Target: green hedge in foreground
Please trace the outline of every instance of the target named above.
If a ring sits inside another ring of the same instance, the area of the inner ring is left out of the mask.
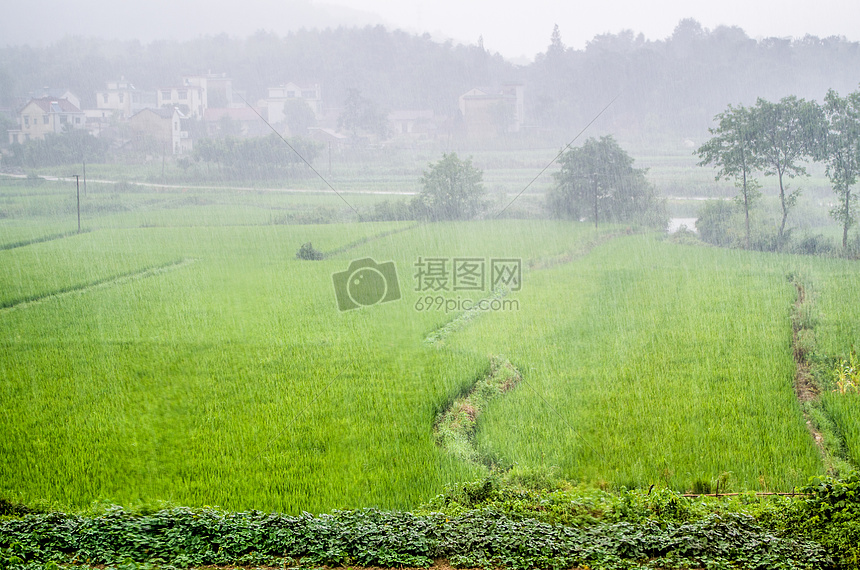
[[[539,492],[503,487],[490,480],[451,490],[419,513],[391,512],[372,509],[292,516],[255,511],[235,513],[211,509],[172,508],[138,515],[116,507],[96,516],[54,513],[26,514],[0,520],[0,569],[22,569],[65,564],[121,566],[188,567],[216,564],[290,566],[428,566],[438,559],[447,559],[454,567],[555,568],[583,567],[612,569],[645,566],[655,568],[858,568],[857,532],[860,527],[860,478],[854,475],[845,480],[817,479],[801,491],[809,495],[791,498],[688,499],[668,490],[606,492],[579,488]]]

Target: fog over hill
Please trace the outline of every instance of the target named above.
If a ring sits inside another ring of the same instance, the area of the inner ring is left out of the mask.
[[[240,3],[212,2],[195,2],[187,0],[149,0],[145,2],[106,2],[102,0],[81,0],[74,2],[57,2],[53,0],[32,0],[28,2],[10,2],[0,9],[0,45],[21,45],[46,46],[66,36],[80,36],[114,40],[136,39],[146,43],[156,40],[188,40],[202,36],[223,33],[243,37],[262,29],[280,34],[301,29],[322,29],[341,26],[362,26],[388,23],[377,14],[361,10],[304,0],[286,0],[280,3],[267,0],[245,0]]]
[[[707,28],[694,19],[683,19],[664,39],[651,39],[631,30],[595,36],[582,49],[566,46],[564,26],[544,39],[545,47],[529,65],[517,65],[478,43],[466,45],[377,26],[304,29],[282,33],[259,31],[246,36],[210,35],[184,40],[99,39],[71,35],[42,47],[14,46],[0,47],[0,106],[11,110],[25,102],[31,93],[46,86],[68,88],[80,96],[83,108],[94,108],[96,91],[104,88],[107,81],[124,77],[139,89],[152,90],[175,84],[181,76],[212,72],[225,74],[233,80],[234,88],[252,102],[266,95],[267,88],[289,82],[319,83],[323,105],[332,110],[342,106],[350,91],[354,89],[384,112],[427,109],[446,117],[458,117],[458,97],[476,87],[497,88],[509,81],[523,84],[523,129],[558,144],[569,139],[611,101],[617,99],[595,128],[625,137],[664,136],[701,142],[713,117],[729,104],[753,104],[758,96],[773,100],[789,95],[820,100],[830,87],[842,93],[855,90],[860,82],[860,44],[840,37],[752,38],[736,25]],[[326,16],[327,7],[306,3],[308,21]]]

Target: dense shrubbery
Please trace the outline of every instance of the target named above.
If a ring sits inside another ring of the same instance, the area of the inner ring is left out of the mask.
[[[311,242],[305,242],[296,253],[296,259],[309,260],[320,260],[324,258],[324,253],[314,248]]]
[[[413,203],[402,200],[393,201],[385,200],[374,204],[372,211],[363,213],[360,216],[361,221],[404,221],[416,219],[416,212]]]
[[[595,568],[627,568],[647,563],[649,567],[768,568],[859,568],[860,561],[860,478],[855,474],[843,480],[815,479],[796,497],[686,498],[666,489],[612,492],[569,486],[557,481],[555,490],[536,491],[504,484],[493,478],[452,488],[415,513],[364,510],[293,516],[256,512],[231,513],[212,509],[175,508],[137,515],[114,507],[94,517],[59,513],[33,514],[0,522],[0,562],[3,568],[24,568],[59,563],[119,565],[127,561],[183,567],[217,564],[426,566],[443,557],[457,567],[564,568],[580,565]]]
[[[785,229],[781,243],[776,227],[767,222],[755,224],[751,229],[749,249],[761,251],[783,251],[789,253],[824,256],[855,255],[857,250],[853,242],[845,250],[839,249],[833,239],[821,234],[812,234],[804,233],[796,236],[791,229]],[[722,247],[746,247],[744,224],[744,213],[742,207],[735,203],[724,200],[707,201],[699,210],[696,228],[700,239],[706,243]]]
[[[321,148],[320,144],[308,139],[296,138],[285,140],[274,134],[268,136],[243,139],[231,137],[220,139],[202,139],[195,142],[193,155],[195,160],[218,165],[228,177],[239,179],[264,179],[280,176],[296,167],[303,167],[305,163],[313,163]]]
[[[44,139],[34,139],[21,144],[17,143],[10,145],[10,154],[8,158],[4,158],[4,162],[11,166],[27,168],[34,168],[72,164],[79,164],[83,161],[90,162],[105,162],[108,145],[107,141],[95,137],[83,130],[73,129],[60,133],[48,133]]]

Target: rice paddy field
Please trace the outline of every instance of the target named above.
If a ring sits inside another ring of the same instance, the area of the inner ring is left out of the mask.
[[[77,510],[102,501],[133,507],[162,504],[299,512],[368,507],[405,510],[428,500],[449,485],[485,476],[485,463],[461,460],[437,445],[433,427],[442,411],[487,372],[494,358],[507,358],[523,379],[481,414],[474,440],[479,455],[506,469],[614,487],[789,491],[825,469],[795,393],[791,311],[797,292],[787,275],[803,274],[815,296],[817,352],[822,360],[846,356],[860,337],[860,274],[855,263],[674,244],[659,234],[544,220],[498,220],[429,224],[398,222],[289,223],[291,215],[323,207],[342,212],[338,197],[263,193],[95,192],[86,199],[82,233],[78,234],[69,186],[9,186],[0,192],[0,435],[0,498]],[[385,301],[340,311],[337,292],[355,300],[350,264],[368,258],[384,265]],[[860,395],[826,392],[821,400],[840,428],[855,465],[860,458]],[[519,279],[494,292],[493,262],[519,268]],[[316,261],[297,259],[296,252],[308,241],[326,257]],[[494,310],[468,311],[480,299],[495,299]],[[354,201],[370,205],[375,198],[355,196]]]

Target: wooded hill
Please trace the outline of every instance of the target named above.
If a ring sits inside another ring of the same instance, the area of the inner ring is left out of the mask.
[[[714,116],[730,104],[753,104],[758,96],[775,101],[787,95],[820,100],[830,87],[840,92],[854,91],[860,82],[860,43],[837,37],[772,38],[752,39],[738,27],[703,28],[696,20],[681,20],[671,37],[653,41],[629,31],[596,36],[583,50],[564,46],[564,23],[548,37],[548,48],[529,65],[518,66],[478,45],[437,44],[429,35],[418,36],[379,27],[302,30],[283,36],[261,31],[249,37],[209,36],[189,41],[111,41],[70,36],[47,47],[9,46],[0,49],[0,106],[15,107],[34,90],[47,86],[66,87],[80,95],[84,107],[95,107],[94,93],[108,81],[123,76],[139,89],[151,90],[176,83],[181,75],[221,71],[234,79],[234,88],[247,94],[250,101],[265,96],[267,87],[290,81],[321,83],[324,103],[332,108],[342,105],[349,89],[357,89],[384,110],[433,109],[437,114],[456,115],[459,95],[476,86],[497,86],[506,81],[525,82],[525,125],[560,141],[577,131],[614,98],[621,95],[602,120],[616,133],[641,133],[703,138]]]

